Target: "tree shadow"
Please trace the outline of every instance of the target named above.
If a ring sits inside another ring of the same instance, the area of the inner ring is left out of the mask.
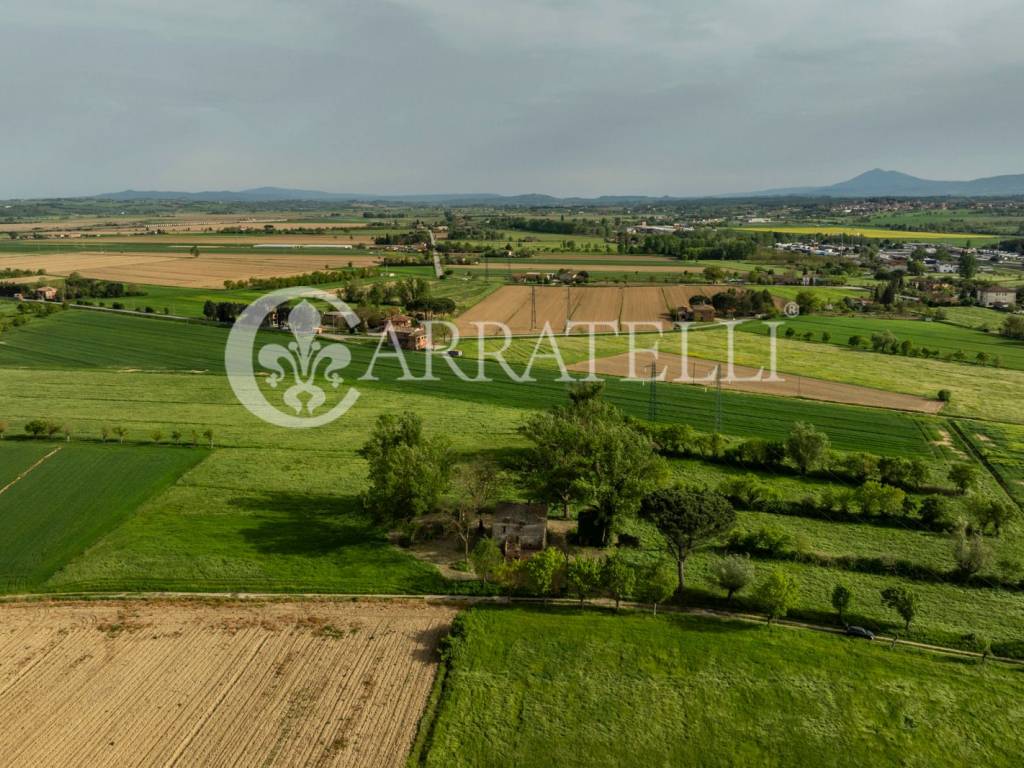
[[[383,533],[359,508],[358,499],[353,496],[338,496],[326,494],[271,491],[259,495],[232,498],[231,503],[241,509],[252,512],[256,525],[241,531],[242,536],[258,551],[265,554],[279,554],[317,556],[334,555],[343,547],[385,544]]]

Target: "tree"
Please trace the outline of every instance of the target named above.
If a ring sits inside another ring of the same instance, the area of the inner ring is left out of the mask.
[[[882,604],[896,611],[905,623],[905,628],[908,632],[916,613],[916,596],[909,588],[902,586],[892,586],[881,591]]]
[[[217,316],[217,304],[211,300],[205,300],[203,307],[203,316],[209,320],[214,320]]]
[[[156,429],[151,432],[150,436],[154,444],[155,443],[160,443],[163,437],[163,433],[158,429]]]
[[[190,250],[190,255],[194,258],[198,258],[200,254],[200,251],[197,245],[193,245]]]
[[[619,410],[602,400],[600,386],[582,385],[570,391],[571,404],[553,408],[550,412],[529,419],[519,431],[534,443],[521,465],[523,482],[532,496],[550,501],[557,498],[566,510],[570,502],[589,504],[593,516],[596,544],[607,547],[615,523],[620,517],[635,514],[644,494],[656,487],[667,471],[663,460],[657,455],[652,439],[630,425]]]
[[[8,428],[8,422],[4,421],[0,421],[0,440],[2,440]]]
[[[621,601],[632,595],[636,584],[636,572],[632,565],[619,553],[615,553],[605,558],[602,568],[602,581],[605,587],[615,600],[615,609],[619,609]]]
[[[498,491],[500,475],[496,466],[491,462],[485,461],[459,467],[454,477],[455,498],[451,513],[450,527],[463,544],[465,560],[469,559],[470,542],[481,511],[492,504]]]
[[[676,577],[669,563],[660,560],[641,570],[638,576],[635,591],[636,598],[641,602],[651,604],[653,613],[657,616],[657,607],[672,596],[676,588]]]
[[[564,566],[564,558],[560,551],[550,546],[526,560],[526,572],[529,588],[532,594],[544,597],[545,601],[557,591],[559,584],[559,577]]]
[[[566,576],[569,590],[578,597],[581,608],[585,601],[599,590],[602,582],[602,565],[599,560],[582,556],[575,556],[568,562]]]
[[[845,618],[845,614],[852,602],[852,593],[847,587],[842,584],[836,584],[831,594],[831,603],[833,607],[837,612],[840,623],[846,625]]]
[[[214,433],[212,429],[208,428],[202,432],[204,438],[208,441],[209,447],[212,449],[214,446]]]
[[[795,302],[799,307],[801,315],[807,315],[811,314],[819,307],[820,303],[816,294],[811,291],[805,290],[797,293],[795,298]]]
[[[65,437],[65,442],[70,442],[73,434],[74,428],[69,424],[62,425],[62,430]]]
[[[803,422],[796,422],[785,442],[786,453],[803,475],[820,467],[827,463],[830,449],[830,442],[828,437],[825,433],[817,431],[814,426]]]
[[[363,506],[379,523],[390,524],[425,514],[436,509],[442,497],[449,488],[451,472],[451,452],[448,442],[438,439],[428,439],[423,436],[421,418],[412,412],[399,415],[385,414],[378,417],[370,436],[359,452],[368,464],[370,485],[363,495]]]
[[[518,591],[522,590],[526,584],[526,561],[515,559],[503,561],[495,571],[495,576],[498,582],[509,596]]]
[[[171,432],[171,438],[175,445],[181,444],[180,443],[182,435],[181,431],[176,429]]]
[[[977,275],[978,269],[978,264],[977,257],[973,254],[964,252],[959,256],[958,271],[960,277],[966,280],[971,280]]]
[[[968,509],[979,525],[982,531],[992,528],[995,536],[1000,536],[1004,526],[1011,521],[1015,514],[1013,509],[1010,505],[998,500],[974,497],[969,500]]]
[[[984,664],[992,652],[991,640],[985,635],[975,632],[966,636],[965,639],[974,652],[980,655],[980,663]]]
[[[112,428],[113,434],[118,437],[119,444],[123,444],[128,431],[122,426],[116,426]]]
[[[100,431],[101,437],[101,442],[105,443],[109,439],[111,432],[110,428],[106,426],[102,426]]]
[[[977,468],[974,464],[965,462],[953,465],[949,470],[948,477],[961,494],[965,494],[971,487],[975,485],[978,479],[978,472]]]
[[[695,548],[716,536],[728,531],[735,523],[735,511],[729,501],[718,492],[702,488],[686,488],[677,486],[652,492],[643,498],[640,509],[640,516],[655,525],[664,538],[666,548],[675,560],[677,568],[677,589],[681,594],[685,586],[684,568],[686,559]]]
[[[750,563],[748,556],[730,555],[718,560],[712,568],[712,578],[717,585],[727,593],[727,601],[731,602],[734,594],[741,591],[749,584],[753,577],[753,568]]]
[[[969,534],[965,526],[961,525],[953,534],[953,553],[957,574],[962,578],[966,579],[980,572],[988,564],[991,554],[980,533]]]
[[[32,419],[24,425],[24,431],[33,437],[42,437],[47,432],[47,422],[40,419]]]
[[[795,579],[784,572],[777,569],[771,572],[759,585],[756,591],[756,601],[766,615],[769,626],[773,620],[785,617],[796,595],[798,585]]]
[[[485,584],[495,580],[501,566],[505,561],[497,542],[493,538],[485,537],[478,541],[469,558],[474,572]]]

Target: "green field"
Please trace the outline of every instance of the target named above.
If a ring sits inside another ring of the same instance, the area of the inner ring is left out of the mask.
[[[493,383],[459,382],[438,361],[436,382],[400,382],[396,361],[378,362],[376,382],[357,382],[362,395],[354,408],[335,424],[316,430],[280,430],[257,420],[240,406],[220,373],[225,329],[166,320],[78,310],[61,313],[6,332],[0,345],[0,416],[16,435],[30,418],[44,418],[73,425],[75,441],[97,439],[103,426],[122,425],[129,431],[127,451],[196,454],[192,449],[150,448],[151,433],[213,429],[217,448],[198,466],[154,496],[38,586],[43,591],[136,589],[427,593],[463,589],[443,580],[436,568],[395,547],[360,511],[359,496],[366,483],[366,464],[357,453],[378,414],[409,410],[421,414],[429,433],[449,436],[461,462],[485,456],[500,460],[525,443],[517,428],[530,411],[565,401],[566,385],[537,368],[538,382],[528,385],[507,382],[490,362],[485,369]],[[951,447],[939,445],[947,419],[726,391],[722,396],[723,432],[738,436],[783,437],[797,420],[811,421],[829,434],[835,448],[924,457],[940,476],[953,457]],[[913,637],[957,644],[968,631],[985,631],[1004,649],[1024,636],[1024,603],[1016,593],[941,583],[914,584],[923,604]],[[950,544],[944,538],[921,532],[787,518],[779,522],[825,553],[905,557],[928,566],[940,565]],[[879,603],[877,590],[899,580],[889,576],[844,572],[805,563],[779,562],[801,579],[797,614],[829,622],[828,591],[838,577],[849,582],[858,596],[857,614],[873,626],[890,627],[894,616]],[[697,386],[659,386],[658,421],[691,424],[706,432],[715,426],[715,393]],[[611,380],[606,396],[634,417],[647,418],[651,391],[641,383]],[[715,553],[695,554],[688,570],[696,598],[719,596],[708,575]],[[680,480],[715,483],[729,471],[691,461],[673,463]],[[824,483],[787,476],[773,479],[790,499],[819,489]],[[354,343],[352,349],[356,374],[366,368],[373,347]],[[1000,554],[1015,554],[1018,540],[1016,527],[999,544]],[[423,354],[408,356],[414,374],[422,371]],[[19,448],[44,444],[5,440]],[[474,372],[475,361],[465,358],[459,364]],[[759,524],[759,516],[743,512],[744,520]]]
[[[798,225],[780,224],[778,225],[749,225],[738,228],[747,231],[770,232],[794,235],[845,235],[883,240],[895,240],[924,241],[964,246],[969,242],[975,246],[997,241],[1000,237],[974,233],[920,232],[849,225],[826,225],[804,224]]]
[[[943,355],[963,352],[968,362],[974,361],[978,353],[984,353],[990,359],[999,358],[1001,367],[1024,370],[1024,342],[999,335],[996,329],[988,333],[948,323],[882,318],[862,315],[840,316],[811,315],[787,319],[780,333],[784,333],[787,328],[793,328],[799,337],[811,331],[814,341],[822,341],[822,333],[831,334],[830,344],[846,347],[851,336],[858,335],[868,343],[872,334],[890,331],[901,341],[909,339],[919,351],[922,347],[938,351]],[[747,323],[739,327],[745,331],[767,335],[769,329],[761,323]]]
[[[823,634],[688,616],[611,615],[606,613],[477,608],[465,614],[465,636],[454,649],[424,763],[445,768],[494,765],[495,754],[503,765],[672,766],[800,765],[829,766],[874,765],[932,766],[977,764],[1007,766],[1015,764],[1023,747],[1021,710],[1006,703],[1018,697],[1020,671]]]
[[[49,457],[7,488],[0,496],[0,591],[36,591],[60,569],[129,517],[138,506],[170,485],[207,455],[207,451],[178,448],[136,448],[56,443],[43,446],[5,440],[0,450],[5,466],[17,466],[22,473],[38,460],[43,449]]]

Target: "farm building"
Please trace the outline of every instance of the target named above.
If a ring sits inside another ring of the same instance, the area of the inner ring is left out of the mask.
[[[425,331],[421,328],[400,328],[392,327],[391,332],[400,349],[419,351],[427,348],[427,339]]]
[[[674,318],[681,321],[712,322],[716,316],[715,308],[709,304],[696,304],[692,306],[682,306],[678,308],[672,313]]]
[[[35,295],[37,299],[48,301],[56,301],[58,294],[57,288],[50,286],[40,286],[35,289]]]
[[[977,299],[982,306],[989,307],[1006,307],[1011,306],[1016,303],[1016,294],[1015,290],[1002,288],[982,288],[977,291]]]
[[[495,507],[492,526],[492,536],[506,556],[517,556],[524,550],[543,550],[547,542],[547,520],[548,508],[546,504],[534,503],[499,502]]]

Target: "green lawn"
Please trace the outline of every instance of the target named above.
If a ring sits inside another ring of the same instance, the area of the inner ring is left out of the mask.
[[[466,635],[453,652],[424,765],[448,768],[501,765],[523,766],[835,766],[894,765],[930,767],[942,765],[1014,766],[1023,747],[1024,711],[1008,704],[1018,698],[1021,671],[994,664],[987,665],[813,632],[683,616],[616,615],[576,611],[480,608],[464,613]]]
[[[45,445],[46,453],[57,450],[0,495],[0,591],[29,591],[38,589],[58,570],[124,521],[146,499],[161,492],[207,455],[206,451],[181,448],[131,447],[51,443]],[[23,471],[40,458],[41,445],[12,442],[3,446],[0,456]]]

